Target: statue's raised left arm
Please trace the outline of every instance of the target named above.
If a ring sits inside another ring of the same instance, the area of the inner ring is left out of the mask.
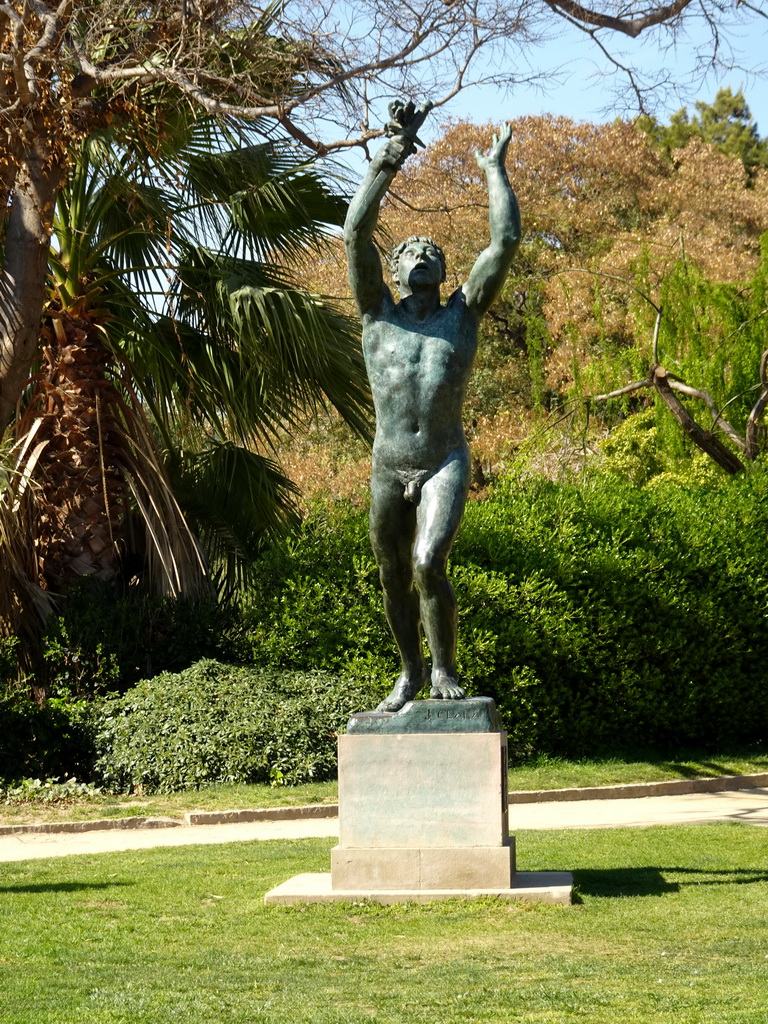
[[[520,242],[521,236],[521,224],[518,203],[505,171],[505,158],[511,135],[511,128],[507,124],[499,134],[493,136],[493,144],[487,153],[477,152],[476,157],[479,166],[485,171],[489,198],[490,244],[479,256],[463,289],[467,306],[475,310],[479,316],[485,313],[500,292]]]

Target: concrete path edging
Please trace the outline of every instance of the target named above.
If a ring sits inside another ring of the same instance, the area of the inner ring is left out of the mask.
[[[62,822],[34,823],[0,826],[0,836],[10,836],[18,834],[38,833],[43,834],[73,834],[93,831],[116,830],[143,830],[184,826],[182,821],[168,817],[144,817],[134,816],[125,818]]]
[[[338,804],[322,804],[286,807],[234,810],[230,811],[197,811],[185,813],[184,817],[187,825],[191,826],[262,821],[295,820],[313,818],[333,818],[338,816]]]
[[[183,820],[170,817],[133,817],[66,822],[34,823],[0,826],[0,836],[33,833],[49,834],[66,833],[81,833],[90,831],[152,829],[274,821],[334,818],[338,816],[338,804],[298,806],[221,811],[200,811],[186,812]]]
[[[721,791],[616,799],[616,788],[604,787],[614,797],[607,799],[557,800],[509,805],[511,833],[521,836],[530,831],[576,829],[610,829],[664,825],[695,825],[727,822],[768,828],[768,788],[725,789]],[[312,817],[272,820],[233,821],[185,826],[177,819],[172,819],[174,827],[140,827],[120,828],[120,819],[108,821],[105,829],[99,830],[90,823],[78,823],[80,832],[65,834],[17,833],[0,837],[0,863],[84,854],[119,853],[130,850],[246,843],[265,840],[339,839],[339,817],[320,817],[314,812]],[[324,805],[326,815],[333,812],[331,805]]]
[[[573,789],[526,791],[509,792],[509,803],[513,804],[587,800],[640,798],[644,797],[682,795],[696,793],[759,789],[768,786],[768,772],[748,775],[697,778]]]
[[[0,837],[32,833],[50,834],[116,830],[141,830],[295,820],[333,818],[338,816],[338,804],[312,805],[220,811],[197,811],[185,812],[183,820],[170,817],[133,817],[69,822],[36,823],[0,826]],[[594,800],[612,800],[768,788],[768,772],[759,774],[690,779],[584,788],[528,791],[514,791],[509,793],[509,805],[533,803],[568,802]]]

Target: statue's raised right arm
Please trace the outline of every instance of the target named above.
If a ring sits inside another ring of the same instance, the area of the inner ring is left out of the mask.
[[[380,204],[397,173],[409,155],[416,151],[416,143],[421,144],[416,134],[432,105],[427,101],[417,109],[411,101],[405,104],[396,100],[389,109],[391,119],[387,126],[387,132],[391,137],[378,149],[370,163],[366,174],[350,204],[344,226],[344,241],[347,252],[350,286],[361,315],[374,312],[380,308],[385,287],[379,255],[373,242],[373,235],[377,224]]]
[[[507,125],[498,135],[494,134],[493,143],[487,154],[477,151],[476,158],[479,166],[485,171],[489,197],[490,245],[480,254],[463,288],[466,304],[481,316],[485,313],[501,289],[520,242],[521,236],[521,222],[517,200],[508,180],[505,168],[505,158],[511,135],[511,127]]]

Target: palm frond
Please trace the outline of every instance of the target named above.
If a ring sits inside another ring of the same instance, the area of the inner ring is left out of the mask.
[[[237,575],[256,546],[285,529],[295,520],[294,491],[277,466],[252,450],[268,448],[287,430],[297,429],[311,412],[330,403],[359,434],[370,435],[370,397],[360,349],[358,325],[344,311],[299,287],[290,269],[308,251],[318,251],[344,219],[345,203],[312,162],[301,161],[272,128],[192,115],[185,105],[175,112],[159,89],[157,125],[148,133],[144,122],[133,146],[118,145],[108,130],[94,134],[84,143],[58,203],[50,261],[54,298],[48,312],[53,333],[61,328],[63,317],[83,317],[115,363],[100,394],[115,404],[113,440],[120,450],[119,468],[144,527],[161,585],[173,594],[203,578],[199,557],[157,449],[180,443],[185,453],[177,482],[198,481],[182,508],[195,509],[195,496],[209,479],[222,488],[245,487],[238,495],[219,490],[207,519],[201,509],[194,512],[195,527],[219,566]]]
[[[221,257],[201,248],[190,249],[178,272],[176,321],[194,329],[185,335],[184,357],[198,390],[208,387],[226,415],[231,436],[246,444],[254,434],[266,442],[278,431],[295,426],[308,413],[329,401],[359,434],[370,434],[370,399],[359,340],[359,325],[338,308],[301,289],[289,286],[281,275],[257,262]]]
[[[342,226],[346,207],[345,200],[331,191],[311,164],[299,164],[287,155],[285,148],[271,142],[233,150],[189,155],[186,179],[191,219],[190,240],[195,238],[194,224],[199,217],[214,236],[223,239],[219,250],[260,260],[292,262],[310,245],[322,245],[328,237],[329,226]]]
[[[214,574],[228,594],[246,578],[248,567],[267,542],[274,541],[299,522],[296,500],[297,488],[270,459],[229,442],[206,444],[202,451],[174,450],[168,453],[168,471],[180,504],[206,548]]]
[[[0,636],[21,635],[33,635],[42,628],[55,606],[55,595],[39,586],[39,570],[34,543],[36,511],[33,496],[35,470],[42,452],[47,442],[37,440],[38,428],[29,432],[26,436],[16,441],[10,431],[0,445]]]
[[[122,468],[140,517],[141,523],[151,542],[146,547],[149,564],[149,575],[154,581],[164,580],[166,593],[173,597],[205,592],[208,586],[208,568],[204,554],[180,507],[152,431],[132,390],[128,387],[129,400],[116,399],[115,404],[120,408],[123,430],[120,435]]]

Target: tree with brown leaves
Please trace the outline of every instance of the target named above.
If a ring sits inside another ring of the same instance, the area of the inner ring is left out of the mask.
[[[37,347],[52,209],[65,174],[71,143],[108,123],[128,137],[134,132],[151,139],[159,103],[190,106],[203,114],[281,125],[290,135],[318,153],[362,143],[381,133],[369,123],[370,111],[381,96],[414,92],[439,105],[478,79],[507,87],[534,74],[517,70],[560,18],[581,28],[606,53],[605,34],[633,37],[645,32],[663,33],[670,44],[689,19],[704,18],[712,29],[712,60],[720,60],[728,29],[766,16],[762,1],[732,5],[716,0],[673,0],[669,3],[620,3],[604,0],[585,5],[566,0],[507,3],[502,0],[429,0],[419,4],[394,6],[381,0],[359,0],[354,4],[293,0],[260,4],[245,0],[162,0],[144,4],[120,0],[12,0],[0,4],[0,210],[4,210],[2,270],[0,274],[0,425],[12,418]],[[640,79],[627,68],[628,79],[641,103],[645,92]],[[328,143],[329,124],[342,124],[344,136]]]

